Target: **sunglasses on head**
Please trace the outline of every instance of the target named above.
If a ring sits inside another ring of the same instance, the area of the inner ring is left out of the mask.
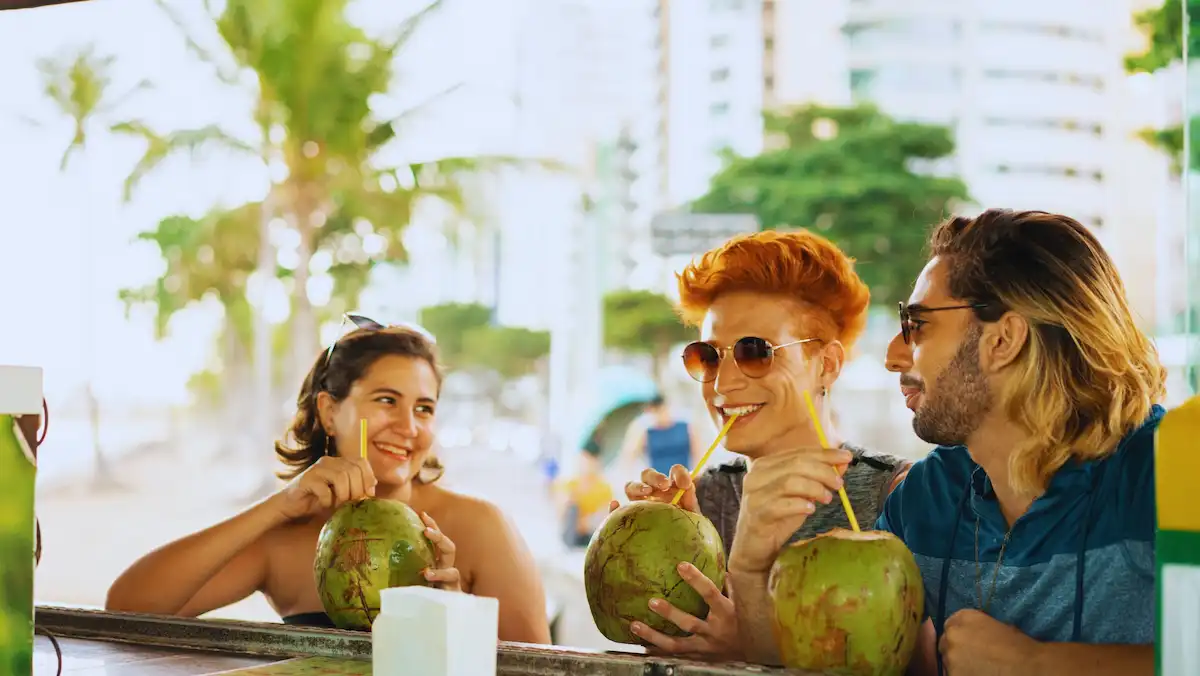
[[[699,382],[704,383],[712,382],[716,379],[721,363],[727,352],[731,353],[735,364],[741,373],[752,378],[760,378],[766,375],[772,366],[775,351],[787,347],[819,340],[815,337],[790,342],[777,346],[762,338],[754,337],[742,337],[730,347],[719,348],[707,342],[699,341],[691,343],[684,348],[682,355],[684,365],[690,377]]]
[[[356,329],[375,331],[391,328],[405,329],[417,333],[432,344],[436,345],[437,341],[433,334],[419,324],[409,323],[402,323],[385,325],[363,315],[352,313],[345,313],[342,318],[338,337],[333,340],[328,347],[325,360],[328,365],[335,347],[345,335],[342,331],[345,327],[346,323],[350,322]]]

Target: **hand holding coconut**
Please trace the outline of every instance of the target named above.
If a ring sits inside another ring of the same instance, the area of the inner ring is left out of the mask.
[[[829,504],[843,483],[840,466],[847,465],[853,458],[852,452],[842,449],[806,449],[756,459],[745,476],[741,509],[738,516],[737,533],[730,555],[730,569],[746,573],[767,574],[778,553],[815,510],[817,503]]]
[[[368,461],[361,457],[324,456],[294,479],[270,499],[286,520],[295,520],[332,510],[345,503],[374,496],[377,480]]]
[[[455,544],[442,532],[432,517],[427,513],[422,513],[421,518],[427,527],[424,532],[426,536],[434,546],[436,558],[435,566],[424,570],[422,575],[434,586],[447,591],[461,592],[461,572],[454,566],[456,550]]]
[[[670,503],[681,489],[684,493],[677,504],[688,511],[700,514],[693,478],[686,467],[676,464],[670,470],[670,476],[666,476],[653,469],[644,469],[638,482],[628,482],[625,486],[625,494],[630,501],[649,500]]]

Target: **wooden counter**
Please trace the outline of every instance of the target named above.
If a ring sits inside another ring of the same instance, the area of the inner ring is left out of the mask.
[[[35,623],[39,631],[48,631],[57,637],[64,652],[64,676],[196,676],[278,663],[290,657],[318,657],[360,661],[351,669],[328,672],[317,670],[305,673],[355,673],[371,656],[370,633],[226,620],[206,620],[45,606],[36,607]],[[750,674],[788,674],[795,676],[821,675],[741,664],[714,664],[674,658],[501,642],[497,654],[497,675],[502,676],[734,676]],[[36,643],[35,676],[53,676],[58,662],[49,640],[39,635]]]
[[[63,656],[62,675],[67,676],[199,676],[222,671],[264,665],[279,661],[277,657],[261,657],[186,650],[93,640],[57,637]],[[57,673],[58,659],[51,641],[42,635],[35,638],[34,676],[53,676]]]

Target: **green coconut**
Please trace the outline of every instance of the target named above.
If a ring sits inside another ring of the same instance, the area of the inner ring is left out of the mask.
[[[687,636],[686,632],[649,609],[648,604],[653,597],[662,598],[682,611],[703,619],[708,613],[708,603],[678,574],[677,565],[689,561],[719,588],[724,589],[726,565],[723,543],[714,525],[703,516],[666,503],[650,501],[637,501],[625,505],[612,512],[592,537],[585,555],[585,591],[595,625],[605,638],[618,643],[648,645],[630,631],[630,622],[639,621],[669,636]]]
[[[380,609],[380,589],[417,585],[430,586],[422,571],[435,565],[435,547],[424,534],[425,524],[412,508],[401,502],[371,498],[341,505],[322,528],[318,540],[314,567],[319,595],[326,613],[337,628],[365,630],[370,628]]]
[[[921,574],[908,547],[894,535],[879,531],[856,532],[838,528],[783,548],[776,560],[768,578],[768,592],[773,602],[773,627],[781,659],[786,667],[844,676],[899,676],[905,672],[916,644],[924,602],[924,589]]]

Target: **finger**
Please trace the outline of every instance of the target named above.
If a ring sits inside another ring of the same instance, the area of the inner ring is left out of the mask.
[[[377,482],[372,469],[368,460],[364,458],[359,457],[355,459],[354,464],[363,494],[371,496],[375,496],[375,489]]]
[[[815,512],[816,506],[814,502],[805,498],[793,498],[777,498],[768,503],[765,507],[756,510],[759,519],[766,522],[777,522],[799,517],[805,518]]]
[[[331,463],[318,475],[331,489],[334,497],[335,504],[340,504],[348,500],[350,494],[349,477],[347,473],[347,468],[345,462]]]
[[[710,609],[721,607],[730,600],[723,595],[721,589],[691,563],[683,562],[678,565],[677,569],[682,578],[703,598]]]
[[[649,608],[654,612],[689,634],[698,635],[703,634],[707,625],[705,621],[678,609],[668,602],[662,599],[654,598],[649,601]]]
[[[456,544],[442,532],[438,527],[435,521],[426,513],[422,513],[422,519],[426,525],[425,534],[434,545],[438,553],[438,564],[439,568],[448,568],[454,565],[456,553]]]
[[[331,509],[334,505],[335,496],[329,483],[319,476],[314,476],[312,481],[306,488],[307,492],[312,495],[323,508],[327,509]]]
[[[669,478],[653,469],[647,468],[641,474],[640,479],[642,483],[654,490],[663,491],[668,490],[672,486]]]
[[[355,500],[366,496],[362,473],[357,462],[351,462],[344,473],[347,479],[348,489],[348,500]]]
[[[461,588],[461,573],[457,568],[451,567],[445,568],[427,568],[424,572],[424,576],[426,580],[433,583],[439,587],[446,590],[456,591]]]
[[[693,481],[688,469],[682,465],[676,464],[670,468],[670,479],[675,489],[690,490],[693,486]]]
[[[651,486],[641,482],[629,482],[625,484],[625,492],[627,499],[633,501],[647,499],[653,494],[654,490]]]
[[[665,652],[673,654],[692,651],[699,652],[699,647],[689,646],[689,638],[691,643],[696,642],[694,637],[680,638],[668,636],[651,628],[643,622],[631,622],[630,628],[631,632],[648,643]]]
[[[785,478],[780,482],[778,490],[779,497],[802,498],[827,505],[832,501],[838,486],[829,486],[824,482],[812,477],[797,474]],[[830,481],[834,476],[832,468],[826,467],[824,471],[826,481]]]
[[[610,514],[614,511],[620,507],[620,503],[616,500],[612,500],[609,504],[609,512]]]

